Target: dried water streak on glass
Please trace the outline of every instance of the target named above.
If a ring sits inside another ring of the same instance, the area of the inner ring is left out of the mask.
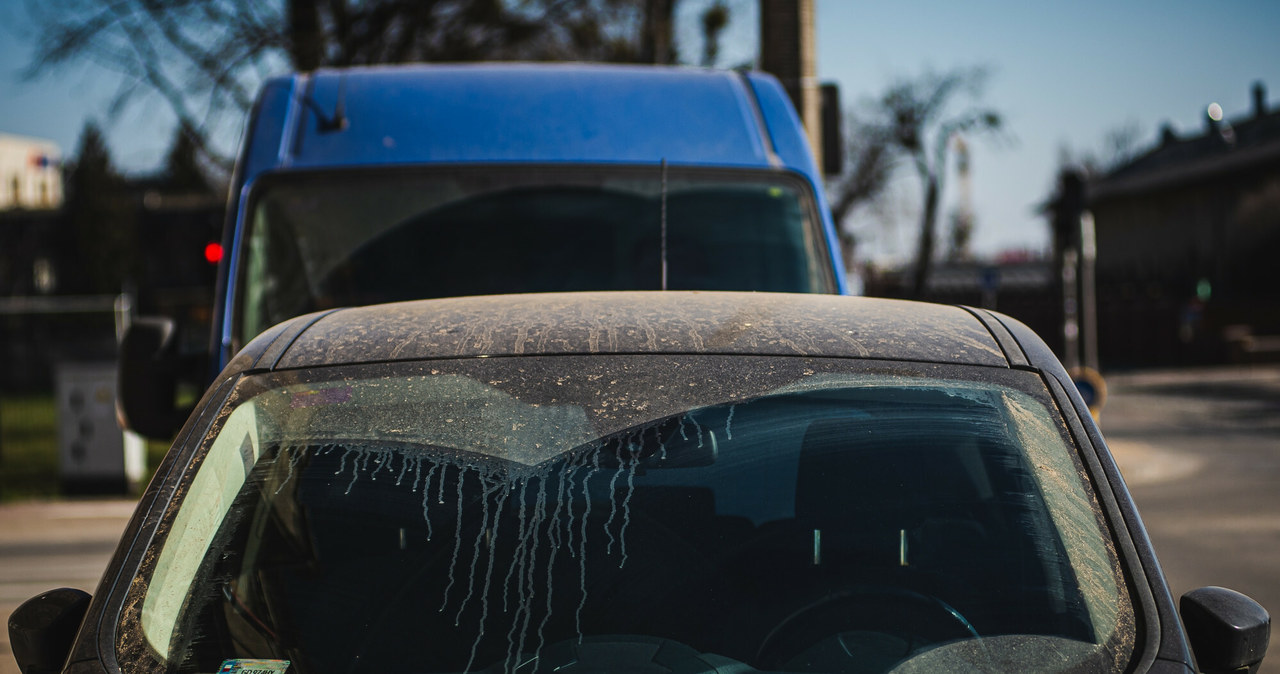
[[[573,527],[574,521],[573,480],[581,466],[579,457],[573,457],[566,464],[566,472],[564,478],[565,483],[564,487],[567,501],[568,517],[565,528],[565,545],[571,558],[577,556],[574,546],[574,531]]]
[[[296,447],[289,450],[288,472],[286,478],[277,488],[274,493],[278,495],[283,488],[292,480],[298,462],[305,456],[306,452]],[[279,451],[284,452],[283,448]]]
[[[619,534],[621,558],[618,568],[624,568],[627,558],[625,533],[630,523],[630,503],[635,487],[635,474],[642,446],[628,441],[628,448],[630,455],[628,459],[627,484],[627,491],[623,501],[623,519]]]
[[[530,517],[527,512],[528,506],[527,497],[528,479],[521,481],[520,527],[517,546],[517,557],[508,574],[508,582],[514,574],[517,604],[512,619],[512,624],[507,636],[508,640],[508,657],[509,667],[513,668],[518,662],[524,636],[522,632],[517,640],[516,632],[521,630],[521,622],[524,612],[528,610],[530,598],[528,594],[533,588],[527,587],[527,568],[532,545],[537,543],[531,540],[536,532],[537,511]],[[506,606],[506,600],[504,596],[504,611]]]
[[[369,477],[371,481],[376,481],[378,473],[382,471],[385,467],[389,465],[390,461],[384,461],[381,453],[370,453],[371,459],[374,462],[375,466],[369,473]],[[370,458],[366,457],[363,466],[367,469]]]
[[[401,486],[403,479],[407,472],[411,462],[410,457],[401,455],[402,465],[400,473],[399,473],[395,482],[395,486]],[[412,461],[413,464],[418,465],[421,463],[420,458]]]
[[[586,578],[586,561],[587,529],[590,516],[592,500],[590,496],[589,483],[590,479],[599,469],[599,454],[602,448],[591,451],[592,467],[583,479],[582,486],[585,504],[579,538],[580,601],[575,616],[575,626],[579,637],[578,642],[582,642],[581,614],[584,608],[587,599]]]
[[[548,531],[548,537],[550,545],[550,551],[547,567],[545,612],[538,629],[538,644],[535,650],[535,654],[539,653],[544,644],[544,638],[545,630],[553,611],[552,601],[553,595],[553,573],[556,556],[561,545],[560,524],[560,514],[567,507],[571,516],[567,526],[571,532],[572,520],[572,503],[566,505],[569,481],[573,470],[571,462],[566,461],[558,476],[556,501],[557,505],[552,515]]]
[[[364,456],[364,452],[361,448],[348,446],[343,448],[343,455],[341,465],[345,474],[345,466],[349,456],[352,469],[352,477],[343,495],[348,495],[359,476],[360,468],[360,460]]]
[[[639,432],[628,438],[567,457],[556,467],[547,466],[544,472],[509,475],[447,459],[403,458],[400,466],[367,450],[341,447],[343,469],[349,460],[356,478],[385,470],[396,476],[395,483],[407,487],[405,476],[413,471],[412,490],[423,489],[423,517],[430,537],[429,497],[442,501],[444,491],[456,489],[456,512],[453,548],[439,612],[452,611],[454,627],[461,627],[470,605],[478,600],[478,622],[465,669],[474,666],[489,633],[490,599],[496,600],[497,584],[502,585],[503,609],[511,621],[507,636],[507,654],[502,668],[508,671],[527,668],[539,659],[555,609],[554,595],[555,565],[562,547],[568,546],[570,557],[577,557],[580,595],[574,621],[581,642],[582,620],[587,598],[587,529],[591,526],[592,480],[602,469],[601,452],[610,450],[617,464],[602,495],[610,500],[610,513],[602,528],[609,539],[606,554],[612,554],[612,544],[617,541],[624,566],[627,558],[626,538],[632,515],[630,506],[643,447],[637,440]],[[517,531],[500,537],[501,524],[513,499],[518,510],[510,513]],[[466,502],[468,474],[474,472],[479,489],[479,504]],[[465,591],[453,592],[462,582],[457,573],[468,573]],[[508,567],[504,579],[494,578],[501,563]],[[464,545],[472,550],[469,564],[461,555]],[[475,514],[478,505],[478,522],[464,515],[464,509]],[[500,560],[501,548],[512,551]],[[625,470],[626,488],[619,483]],[[544,613],[534,617],[535,606]],[[423,460],[432,464],[424,471]],[[503,547],[503,538],[513,543]]]
[[[726,440],[732,440],[732,436],[731,425],[735,410],[736,405],[729,405],[728,411],[725,423],[725,428]]]
[[[467,664],[463,671],[469,671],[474,661],[480,644],[485,634],[489,611],[489,597],[492,579],[496,561],[496,550],[499,539],[500,526],[506,502],[511,490],[511,486],[508,482],[498,481],[498,496],[489,546],[489,554],[481,600],[482,612],[477,635],[472,647]]]
[[[465,468],[459,467],[457,482],[457,515],[455,529],[455,543],[448,574],[448,583],[444,591],[443,601],[439,611],[443,612],[447,607],[449,594],[456,581],[455,574],[455,569],[462,542],[463,496],[463,488],[466,472]],[[444,478],[447,471],[447,466],[445,466],[441,478],[441,490],[443,491]]]
[[[528,635],[534,601],[536,597],[535,575],[537,558],[536,554],[540,528],[546,517],[546,476],[539,476],[539,488],[537,493],[534,522],[529,540],[530,551],[529,556],[530,560],[526,585],[527,597],[522,597],[522,606],[524,614],[520,632],[520,637],[515,652],[517,658],[523,650]],[[535,650],[533,661],[536,662],[540,654],[540,646]],[[543,636],[539,634],[540,642]]]
[[[462,615],[473,596],[476,576],[476,568],[481,555],[481,546],[486,533],[490,531],[490,516],[489,497],[502,487],[503,481],[482,473],[480,477],[481,489],[482,513],[481,524],[476,534],[468,577],[467,592],[459,606],[454,622],[456,628],[460,623]],[[490,547],[494,544],[491,540]]]
[[[608,543],[606,547],[606,554],[612,554],[612,549],[616,539],[610,528],[617,514],[617,501],[615,497],[617,483],[624,470],[622,452],[622,445],[621,440],[617,440],[615,455],[618,465],[616,470],[610,481],[607,493],[610,505],[610,514],[604,526],[605,532],[608,538]]]
[[[432,480],[439,466],[433,463],[427,474],[423,488],[423,518],[426,525],[426,537],[429,542],[432,538],[433,534],[433,528],[428,513],[428,508],[430,497],[430,488]],[[442,486],[444,479],[444,474],[442,471],[441,478]]]
[[[361,471],[368,471],[368,462],[373,454],[362,447],[350,449],[358,455],[353,461],[353,473],[351,481],[346,489],[345,494],[349,494],[354,485],[358,481]]]
[[[526,534],[527,511],[526,513],[527,480],[519,480],[520,491],[518,496],[519,502],[517,540],[522,544]],[[516,551],[516,559],[510,564],[503,585],[503,611],[507,613],[510,609],[509,594],[512,577],[516,570],[516,565],[523,549],[522,545]]]
[[[347,453],[345,452],[341,455],[338,469],[334,473],[335,477],[345,472],[345,469],[347,457]]]

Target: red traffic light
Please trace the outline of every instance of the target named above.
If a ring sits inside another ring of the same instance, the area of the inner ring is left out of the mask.
[[[211,264],[216,264],[222,259],[223,249],[221,244],[217,242],[209,242],[204,249],[204,256],[207,262]]]

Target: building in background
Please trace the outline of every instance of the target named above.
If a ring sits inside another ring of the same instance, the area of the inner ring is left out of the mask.
[[[1260,82],[1253,87],[1253,110],[1228,120],[1218,104],[1209,105],[1202,132],[1181,138],[1166,126],[1156,147],[1089,185],[1087,198],[1096,223],[1099,350],[1104,365],[1119,366],[1169,365],[1278,358],[1280,352],[1280,288],[1274,270],[1280,262],[1280,110],[1268,110],[1265,87]]]
[[[0,211],[17,209],[40,210],[58,209],[62,204],[63,196],[61,166],[61,153],[57,145],[51,141],[0,133]]]

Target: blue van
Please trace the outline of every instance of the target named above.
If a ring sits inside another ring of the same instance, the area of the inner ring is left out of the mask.
[[[836,234],[804,130],[782,86],[769,74],[682,68],[572,64],[476,64],[398,66],[316,71],[271,79],[253,109],[233,180],[213,314],[212,377],[249,340],[272,325],[297,315],[334,307],[447,296],[586,290],[675,289],[845,293],[846,283]],[[136,421],[126,380],[144,378],[125,371],[120,380],[126,418]],[[133,339],[149,359],[164,335]],[[125,360],[121,371],[144,369]]]

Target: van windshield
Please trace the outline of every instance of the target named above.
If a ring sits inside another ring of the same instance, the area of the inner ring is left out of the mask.
[[[802,292],[834,292],[836,285],[812,194],[804,182],[782,172],[670,169],[663,200],[663,179],[659,168],[492,166],[418,172],[382,171],[295,173],[266,181],[253,198],[237,278],[238,320],[233,333],[244,343],[271,325],[300,314],[332,307],[438,297],[529,292],[660,289],[663,284],[664,242],[667,289]],[[665,200],[666,237],[662,235]]]

